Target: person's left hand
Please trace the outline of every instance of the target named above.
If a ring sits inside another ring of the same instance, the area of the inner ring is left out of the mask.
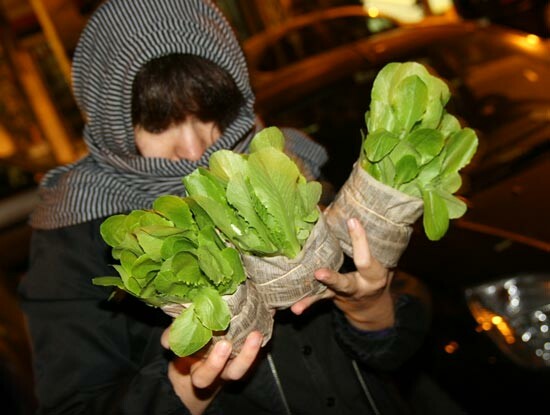
[[[192,415],[197,415],[203,413],[219,391],[224,382],[238,380],[244,376],[255,362],[262,344],[262,334],[258,331],[252,331],[248,335],[242,348],[235,357],[231,357],[232,346],[231,342],[224,340],[218,341],[207,354],[202,350],[190,356],[180,357],[169,363],[168,368],[168,378],[171,383],[176,394]],[[169,349],[169,327],[162,333],[161,343],[164,348]]]
[[[337,307],[343,312],[350,323],[358,329],[371,331],[384,329],[394,325],[394,312],[393,301],[389,289],[393,271],[386,268],[371,255],[365,230],[357,219],[353,218],[348,220],[348,228],[352,242],[353,252],[353,260],[357,271],[344,274],[325,268],[318,269],[315,273],[315,278],[329,288],[321,294],[304,298],[291,306],[291,310],[296,314],[300,314],[312,304],[322,299],[332,299]]]

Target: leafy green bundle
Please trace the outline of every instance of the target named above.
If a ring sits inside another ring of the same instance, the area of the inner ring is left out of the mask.
[[[219,230],[229,239],[234,246],[244,254],[263,256],[274,256],[281,255],[293,259],[301,250],[319,217],[318,203],[321,195],[321,186],[319,182],[306,180],[293,160],[283,152],[285,141],[283,133],[277,127],[269,127],[256,134],[251,143],[249,154],[240,154],[227,150],[219,150],[211,155],[209,162],[209,169],[199,168],[182,179],[189,196],[206,211]]]
[[[204,211],[190,199],[168,195],[159,197],[154,201],[152,210],[135,210],[130,213],[111,216],[102,223],[100,231],[105,242],[112,247],[112,256],[121,263],[113,265],[119,277],[98,277],[93,279],[94,284],[104,286],[115,286],[127,292],[153,306],[160,307],[173,304],[189,304],[174,321],[171,327],[170,347],[179,356],[189,355],[203,347],[213,337],[213,331],[226,330],[231,318],[230,308],[221,296],[233,294],[246,278],[239,254],[234,248],[227,246],[217,233],[211,221]]]
[[[430,240],[438,240],[447,232],[449,220],[461,217],[467,210],[467,205],[453,194],[461,187],[462,181],[459,171],[468,164],[477,150],[478,140],[475,132],[469,128],[461,128],[459,121],[444,108],[450,98],[449,88],[442,80],[430,74],[424,66],[416,62],[394,63],[387,64],[378,74],[372,87],[370,107],[365,116],[368,133],[364,139],[362,148],[361,165],[373,178],[404,193],[423,200],[423,223],[425,232]]]

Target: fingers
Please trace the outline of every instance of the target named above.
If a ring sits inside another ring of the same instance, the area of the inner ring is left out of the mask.
[[[229,361],[222,375],[223,380],[237,380],[243,377],[253,364],[260,350],[263,338],[260,332],[256,331],[252,331],[248,336],[241,350],[237,356]]]
[[[203,361],[199,361],[191,367],[191,379],[194,386],[198,388],[205,388],[211,385],[220,375],[224,369],[230,356],[232,348],[230,342],[223,340],[216,343],[207,358]]]
[[[371,255],[365,230],[361,223],[356,218],[352,218],[347,221],[348,231],[349,232],[352,244],[354,264],[359,272],[369,267],[371,263]]]
[[[334,293],[338,295],[343,295],[354,294],[357,289],[357,282],[355,277],[353,273],[346,274],[342,274],[330,269],[323,268],[315,271],[315,278],[321,282],[325,285]]]
[[[290,308],[293,313],[297,315],[301,314],[314,303],[320,300],[330,298],[334,296],[334,293],[330,292],[330,290],[327,290],[321,294],[306,297],[293,304]]]
[[[170,326],[167,328],[166,328],[162,334],[161,339],[161,344],[165,349],[169,349],[169,336]]]
[[[371,284],[374,289],[377,285],[379,289],[383,287],[388,283],[389,270],[382,265],[378,260],[371,255],[367,234],[361,222],[355,218],[348,219],[348,229],[352,241],[353,255],[354,263],[359,274]]]

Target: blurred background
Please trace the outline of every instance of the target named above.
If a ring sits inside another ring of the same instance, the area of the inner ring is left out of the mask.
[[[405,391],[416,402],[418,414],[447,413],[443,407],[438,409],[436,395],[452,401],[466,414],[543,413],[550,384],[550,334],[548,328],[550,301],[550,47],[549,37],[550,8],[546,0],[217,0],[244,46],[257,99],[257,111],[268,125],[293,126],[304,130],[328,149],[331,159],[323,174],[337,188],[344,182],[358,156],[372,84],[377,73],[388,61],[419,61],[448,83],[453,96],[446,109],[478,133],[481,147],[464,173],[464,183],[459,192],[469,205],[468,214],[453,222],[446,236],[438,242],[427,241],[419,223],[399,267],[416,277],[428,290],[433,314],[432,326],[425,344],[399,377]],[[37,201],[37,183],[48,169],[77,160],[87,153],[81,138],[83,119],[71,95],[70,61],[81,30],[100,0],[0,0],[0,225],[0,393],[8,414],[30,414],[34,407],[30,354],[23,320],[14,290],[26,269],[30,231],[26,220]],[[431,407],[422,410],[423,402],[433,399]]]

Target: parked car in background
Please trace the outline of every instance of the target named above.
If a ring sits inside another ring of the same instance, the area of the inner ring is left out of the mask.
[[[438,242],[429,241],[418,222],[399,267],[421,279],[428,287],[432,295],[433,324],[426,344],[412,362],[432,377],[469,414],[530,412],[532,407],[544,407],[550,378],[550,335],[542,322],[538,333],[543,349],[529,350],[529,359],[515,359],[486,333],[496,330],[496,319],[484,326],[471,315],[465,294],[473,288],[488,284],[487,290],[496,290],[494,281],[506,279],[528,283],[536,274],[542,307],[526,311],[543,319],[550,311],[550,141],[550,48],[547,40],[534,35],[479,21],[452,21],[391,28],[378,34],[367,32],[367,15],[345,15],[337,10],[329,10],[321,14],[310,15],[251,38],[244,44],[257,97],[257,109],[267,125],[292,126],[306,131],[328,149],[331,159],[323,173],[337,187],[345,181],[359,155],[365,112],[368,108],[372,83],[379,70],[388,62],[418,61],[448,83],[452,93],[447,109],[466,125],[477,130],[480,143],[476,156],[464,171],[464,183],[459,192],[467,201],[469,208],[464,218],[453,221],[447,235]],[[510,324],[514,336],[506,338],[510,346],[529,347],[530,343]],[[529,305],[529,298],[518,298],[524,307]]]

